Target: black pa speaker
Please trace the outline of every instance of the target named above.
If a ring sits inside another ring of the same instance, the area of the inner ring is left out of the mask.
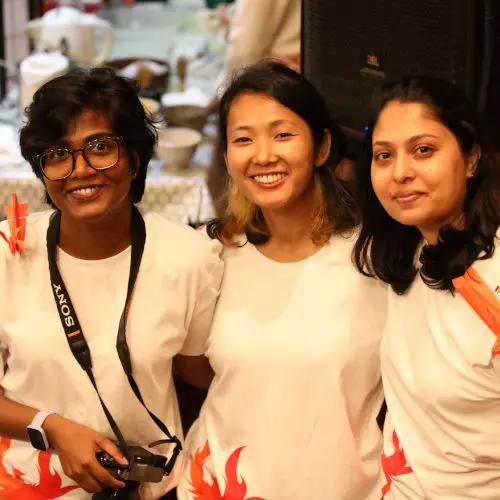
[[[333,115],[348,137],[351,151],[356,152],[362,140],[374,91],[381,83],[412,74],[423,74],[444,78],[458,84],[485,114],[500,144],[500,128],[497,123],[500,118],[500,0],[303,0],[302,27],[302,65],[304,74],[315,84],[325,98]]]

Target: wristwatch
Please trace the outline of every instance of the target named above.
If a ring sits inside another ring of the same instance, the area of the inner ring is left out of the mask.
[[[27,428],[27,430],[30,441],[34,448],[39,449],[37,450],[45,451],[49,449],[49,445],[47,437],[44,430],[42,426],[46,418],[51,415],[58,415],[53,411],[47,410],[38,412],[31,423]]]

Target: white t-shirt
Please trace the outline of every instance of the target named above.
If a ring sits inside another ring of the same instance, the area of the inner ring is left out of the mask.
[[[224,250],[225,275],[209,341],[208,356],[216,374],[199,417],[186,438],[186,455],[190,457],[182,474],[178,490],[179,500],[209,499],[322,500],[379,500],[382,483],[380,464],[381,436],[376,420],[382,401],[379,359],[379,348],[386,317],[387,299],[386,287],[357,273],[351,263],[352,242],[336,236],[310,259],[295,263],[278,263],[267,258],[252,244]]]
[[[388,323],[381,349],[384,386],[389,413],[384,430],[384,447],[383,466],[388,478],[384,500],[480,500],[500,500],[500,358],[491,354],[497,338],[461,295],[431,289],[418,277],[406,295],[390,294]],[[476,262],[473,266],[491,289],[495,291],[500,283],[500,254],[497,250],[493,258]]]
[[[145,248],[126,323],[127,342],[130,348],[134,376],[147,406],[165,423],[172,434],[183,437],[171,371],[172,358],[175,354],[200,355],[205,351],[207,338],[222,276],[223,265],[219,255],[221,247],[190,228],[173,225],[154,212],[143,212],[146,228]],[[9,399],[39,409],[49,409],[115,439],[90,380],[72,355],[59,318],[49,279],[46,244],[46,234],[51,211],[28,217],[24,252],[12,257],[6,244],[0,241],[0,287],[2,294],[0,313],[0,350],[6,363],[0,363],[0,383]],[[119,321],[125,301],[130,264],[130,248],[108,259],[92,261],[76,259],[58,249],[58,265],[91,351],[94,375],[101,394],[127,441],[145,445],[164,437],[135,396],[121,366],[115,347]],[[29,443],[0,438],[0,498],[87,499],[92,497],[63,474],[58,457],[47,452],[38,453]],[[145,498],[157,497],[152,486],[150,496],[146,490]],[[158,446],[154,452],[170,452]],[[0,226],[5,232],[7,226],[3,222]]]

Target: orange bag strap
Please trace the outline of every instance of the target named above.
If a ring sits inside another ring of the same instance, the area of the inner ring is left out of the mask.
[[[469,268],[464,275],[453,280],[453,284],[457,290],[492,331],[497,338],[497,340],[492,350],[492,354],[500,354],[500,301],[490,289],[475,269]]]

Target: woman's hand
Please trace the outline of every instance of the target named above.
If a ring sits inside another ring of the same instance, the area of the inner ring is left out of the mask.
[[[109,454],[118,462],[125,465],[127,462],[116,445],[103,435],[89,428],[57,415],[50,415],[43,424],[51,448],[55,450],[59,457],[64,473],[75,481],[89,493],[97,493],[106,488],[123,488],[125,484],[117,480],[104,468],[100,465],[96,458],[96,452],[105,451]]]

